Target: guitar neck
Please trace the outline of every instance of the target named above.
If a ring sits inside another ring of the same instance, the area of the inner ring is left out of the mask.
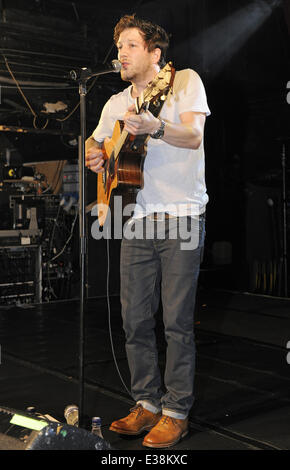
[[[120,152],[129,134],[126,130],[123,129],[121,133],[119,138],[114,147],[114,159],[117,160]]]
[[[118,156],[124,145],[126,140],[129,135],[129,133],[125,130],[123,129],[121,133],[119,138],[114,147],[114,154],[115,162],[118,158]],[[135,102],[135,105],[137,114],[140,114],[143,110],[144,103],[142,102],[141,106],[139,103],[138,97]],[[146,107],[146,105],[144,109],[148,109]]]

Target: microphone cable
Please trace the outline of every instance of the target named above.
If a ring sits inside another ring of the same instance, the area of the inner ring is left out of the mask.
[[[110,269],[110,242],[108,234],[108,227],[107,229],[106,245],[107,257],[107,270],[106,291],[107,306],[108,312],[108,325],[109,333],[111,348],[112,353],[116,369],[120,379],[129,396],[133,399],[133,398],[125,383],[119,368],[116,357],[114,345],[112,333],[111,320],[111,309],[109,291]]]

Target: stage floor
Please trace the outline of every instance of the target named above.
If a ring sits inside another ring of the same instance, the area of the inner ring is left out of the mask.
[[[194,327],[196,335],[197,353],[195,389],[195,402],[190,415],[190,433],[171,450],[290,450],[290,365],[287,361],[287,344],[290,339],[290,300],[242,293],[201,290],[198,295]],[[64,422],[63,412],[66,405],[79,402],[79,304],[78,299],[19,307],[0,307],[1,326],[0,333],[1,355],[0,378],[1,392],[0,405],[20,410],[33,406],[39,411]],[[84,413],[87,417],[102,416],[104,438],[116,450],[130,451],[145,450],[142,444],[143,437],[122,437],[108,430],[111,421],[126,415],[133,403],[125,387],[129,387],[129,373],[125,353],[119,298],[114,296],[110,299],[111,315],[108,319],[107,298],[89,298],[85,310],[85,364]],[[166,346],[162,332],[162,317],[160,312],[156,316],[160,367],[164,367]],[[118,367],[125,384],[121,382],[113,357],[108,324],[111,324],[114,353]]]

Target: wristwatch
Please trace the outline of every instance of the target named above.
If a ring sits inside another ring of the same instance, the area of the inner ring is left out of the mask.
[[[156,131],[149,135],[151,136],[151,137],[155,139],[159,139],[163,137],[164,133],[165,123],[166,125],[165,121],[158,117],[158,118],[160,122],[161,123],[159,128]]]

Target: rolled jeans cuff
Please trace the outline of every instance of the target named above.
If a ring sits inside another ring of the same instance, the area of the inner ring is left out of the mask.
[[[177,412],[176,411],[165,408],[162,408],[162,414],[168,416],[169,416],[176,419],[186,419],[187,417],[187,415]]]
[[[137,401],[137,404],[141,404],[143,407],[143,408],[155,414],[159,413],[161,410],[161,408],[159,408],[153,405],[148,401],[144,400],[141,400]]]

